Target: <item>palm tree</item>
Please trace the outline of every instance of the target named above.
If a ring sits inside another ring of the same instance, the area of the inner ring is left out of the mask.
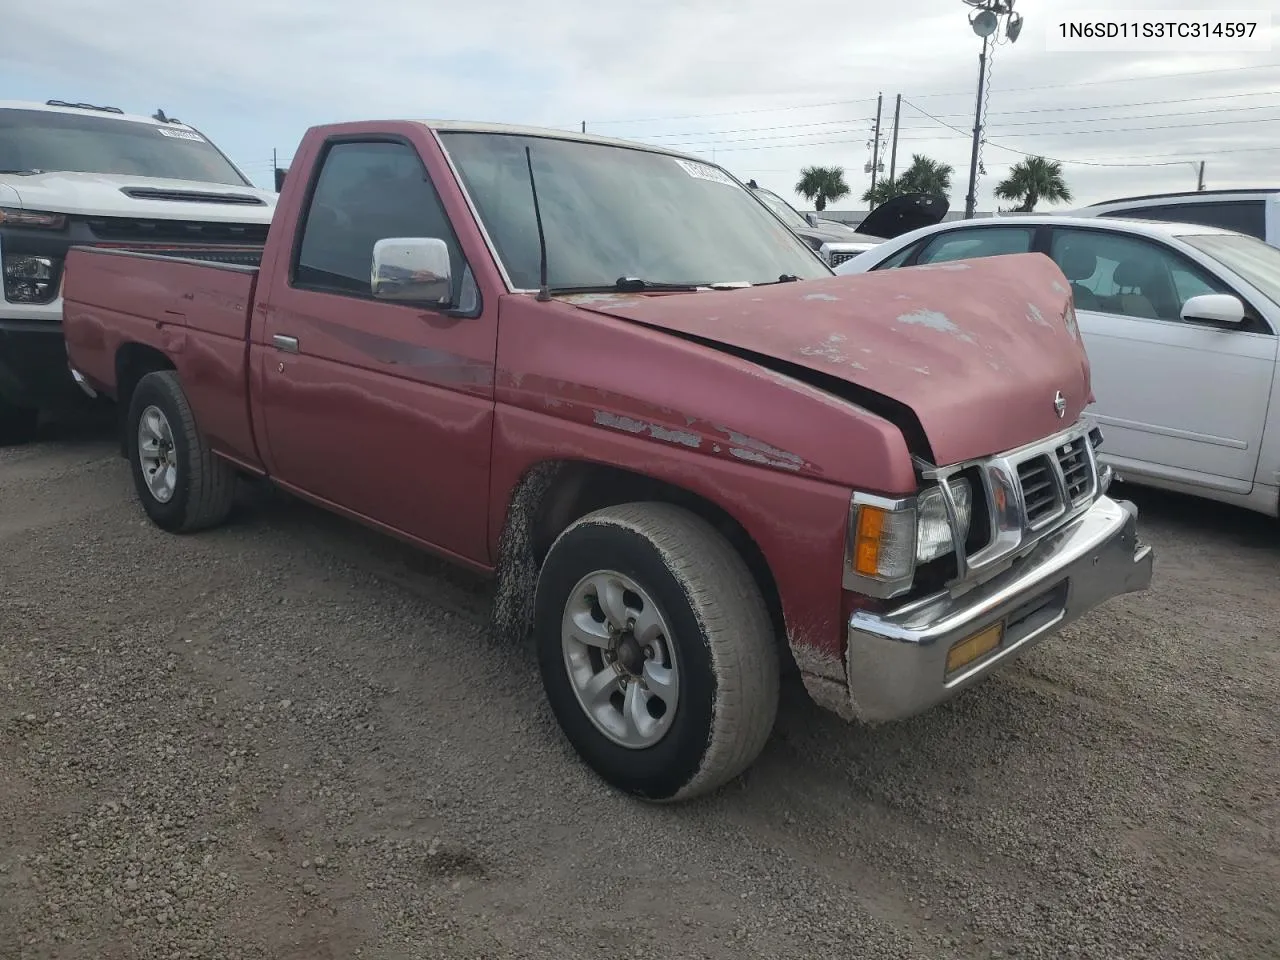
[[[802,169],[800,179],[795,187],[795,191],[812,203],[817,212],[824,211],[828,203],[842,199],[849,194],[850,190],[845,180],[843,167],[829,167],[811,166]]]
[[[872,209],[905,192],[902,188],[899,181],[886,179],[876,183],[874,187],[867,189],[862,196],[862,201]]]
[[[946,197],[950,192],[954,170],[952,166],[920,154],[913,154],[911,163],[896,181],[902,193],[913,193],[917,192]]]
[[[995,195],[1001,199],[1021,201],[1013,212],[1031,213],[1040,199],[1052,203],[1069,202],[1073,195],[1064,180],[1061,162],[1048,160],[1041,156],[1031,156],[1013,166],[1007,178],[995,188]]]

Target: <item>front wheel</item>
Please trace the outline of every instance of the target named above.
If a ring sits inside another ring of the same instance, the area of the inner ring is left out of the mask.
[[[128,453],[136,491],[148,516],[159,527],[173,533],[188,533],[214,526],[224,521],[231,511],[236,475],[231,465],[214,454],[199,429],[176,372],[165,370],[147,374],[139,381],[131,397],[127,418]]]
[[[712,791],[740,774],[755,760],[771,733],[778,705],[779,664],[771,620],[760,591],[741,557],[724,537],[697,515],[665,503],[635,503],[598,510],[574,522],[554,543],[539,574],[534,625],[541,675],[553,712],[574,749],[606,781],[627,792],[655,801],[685,800]]]

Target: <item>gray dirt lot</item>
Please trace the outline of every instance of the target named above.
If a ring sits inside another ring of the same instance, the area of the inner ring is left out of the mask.
[[[232,526],[185,539],[154,530],[135,504],[126,465],[102,436],[71,433],[0,455],[0,958],[231,958],[826,957],[1280,957],[1280,592],[1280,528],[1262,517],[1133,490],[1159,558],[1153,592],[1116,601],[977,690],[913,722],[876,731],[846,725],[814,708],[791,685],[770,747],[744,781],[696,805],[655,809],[611,793],[575,760],[552,725],[529,652],[496,646],[484,635],[485,587],[405,548],[300,504],[251,491]]]

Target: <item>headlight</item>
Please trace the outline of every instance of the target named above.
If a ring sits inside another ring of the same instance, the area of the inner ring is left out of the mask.
[[[30,227],[60,230],[66,225],[66,214],[5,207],[0,207],[0,224],[22,227]]]
[[[62,263],[61,258],[6,254],[3,258],[3,298],[10,303],[41,304],[50,302],[56,298]]]
[[[844,580],[845,589],[876,597],[892,598],[910,590],[917,567],[953,553],[955,541],[941,489],[931,486],[915,497],[895,500],[855,493],[851,508]],[[971,484],[965,478],[950,481],[959,529],[959,539],[963,542],[968,536],[973,501]]]
[[[933,487],[921,493],[917,499],[918,527],[915,562],[924,564],[953,552],[954,546],[951,529],[941,488]],[[961,479],[950,482],[950,487],[955,505],[960,528],[959,533],[961,542],[967,539],[972,510],[972,490],[968,480]]]

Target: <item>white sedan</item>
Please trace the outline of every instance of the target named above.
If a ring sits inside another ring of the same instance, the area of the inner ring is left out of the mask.
[[[1098,218],[1029,215],[952,222],[917,230],[882,244],[838,266],[835,273],[846,274],[1036,251],[1052,258],[1068,279],[1090,363],[1096,403],[1089,409],[1106,436],[1100,455],[1124,479],[1234,504],[1272,516],[1280,515],[1280,377],[1276,361],[1280,328],[1280,250],[1240,233],[1197,225]]]

